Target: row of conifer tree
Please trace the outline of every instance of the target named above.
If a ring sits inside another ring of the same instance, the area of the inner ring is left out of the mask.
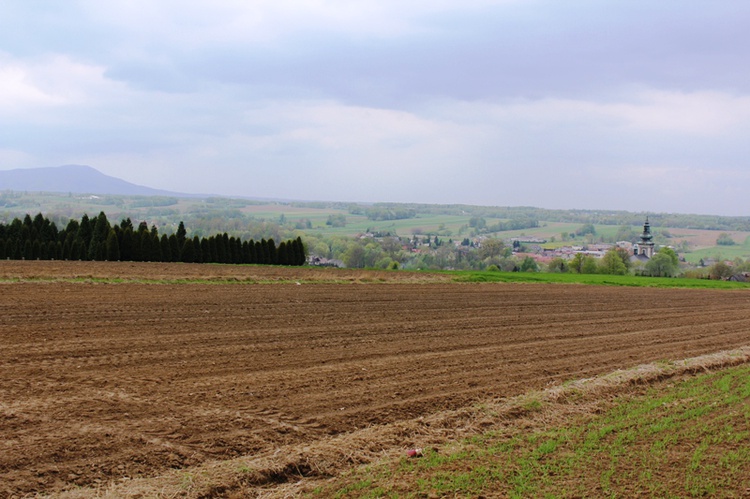
[[[225,233],[207,237],[187,237],[183,221],[179,225],[176,233],[159,235],[157,228],[141,221],[136,228],[128,217],[115,226],[110,223],[102,211],[97,217],[90,218],[84,214],[80,221],[71,219],[64,229],[58,229],[56,225],[40,213],[33,218],[28,214],[22,219],[16,218],[9,224],[0,223],[0,259],[51,260],[140,261],[163,262],[303,265],[307,259],[301,238],[291,239],[278,245],[272,239],[242,241]]]

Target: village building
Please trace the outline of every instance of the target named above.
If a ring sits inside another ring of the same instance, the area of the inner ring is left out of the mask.
[[[631,257],[631,261],[647,261],[653,257],[655,252],[655,244],[653,241],[653,236],[651,232],[650,224],[647,217],[643,228],[643,232],[640,237],[641,241],[633,246],[633,256]]]

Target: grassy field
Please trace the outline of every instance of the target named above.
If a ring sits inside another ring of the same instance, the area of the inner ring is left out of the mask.
[[[548,409],[544,400],[528,398],[521,409],[531,415],[530,421],[487,432],[440,449],[427,449],[419,459],[404,457],[399,461],[372,465],[313,492],[312,497],[595,497],[746,497],[750,490],[750,403],[750,366],[743,365],[675,382],[660,382],[646,390],[635,390],[582,412]],[[574,393],[564,404],[575,406],[580,402]]]
[[[689,288],[734,289],[750,289],[750,284],[744,283],[702,279],[672,278],[665,278],[634,276],[625,276],[594,274],[540,273],[477,271],[459,271],[450,273],[457,282],[487,282],[548,283],[552,284],[557,283],[640,287]]]
[[[750,237],[746,237],[742,243],[729,246],[715,246],[701,249],[685,254],[686,260],[692,263],[697,263],[702,259],[709,259],[732,260],[736,258],[747,258],[750,253]]]

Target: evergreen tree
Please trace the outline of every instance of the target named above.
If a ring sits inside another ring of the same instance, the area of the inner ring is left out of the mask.
[[[148,261],[150,258],[150,242],[151,243],[149,230],[147,222],[143,221],[139,223],[137,230],[134,234],[134,246],[133,250],[137,258],[137,261]],[[144,239],[149,239],[145,245],[149,250],[148,252],[143,253],[144,243]]]
[[[214,235],[208,238],[209,244],[209,252],[210,258],[208,261],[211,263],[218,263],[219,259],[218,253],[219,253],[218,245],[216,241],[217,238]]]
[[[184,242],[181,252],[181,261],[185,263],[193,263],[195,260],[194,247],[193,243],[193,239],[186,238]]]
[[[8,239],[12,239],[19,240],[22,233],[22,229],[23,225],[20,219],[14,218],[7,230],[7,235]]]
[[[150,235],[151,241],[151,257],[152,261],[157,262],[166,262],[163,257],[161,248],[160,239],[157,231],[152,231]]]
[[[279,245],[277,249],[276,256],[276,260],[279,265],[289,265],[288,261],[287,248],[286,243],[282,241]]]
[[[139,230],[140,234],[140,253],[142,261],[152,261],[152,238],[149,232],[145,231],[141,232]]]
[[[184,222],[180,222],[177,232],[171,236],[159,235],[156,225],[152,225],[150,229],[145,221],[139,223],[135,232],[131,219],[124,219],[117,225],[111,225],[103,211],[97,217],[90,219],[85,213],[79,221],[70,219],[64,229],[58,231],[57,226],[41,213],[32,218],[28,213],[23,219],[16,218],[8,225],[0,223],[0,258],[94,260],[210,262],[237,264],[263,264],[302,265],[305,261],[305,250],[300,237],[281,242],[278,248],[273,238],[256,241],[252,239],[245,241],[226,232],[205,238],[195,236],[188,238]],[[436,237],[435,244],[440,244]]]
[[[211,257],[210,244],[207,238],[203,237],[200,242],[201,254],[201,261],[204,263],[208,263],[212,262]]]
[[[268,257],[268,263],[271,264],[277,264],[276,246],[274,241],[271,237],[267,242],[269,256]]]
[[[298,253],[297,242],[296,240],[292,240],[287,243],[287,254],[288,264],[295,266],[299,265],[298,260],[299,262],[299,257]]]
[[[62,246],[62,252],[61,259],[64,260],[72,260],[71,255],[71,239],[70,235],[66,237],[65,241]]]
[[[256,241],[254,247],[255,245],[255,259],[254,263],[259,264],[263,264],[265,256],[264,245],[263,243],[265,242],[262,238],[261,241]]]
[[[45,221],[44,217],[42,213],[38,213],[34,218],[32,222],[33,227],[37,230],[38,233],[42,233],[41,232],[44,226]]]
[[[203,261],[202,257],[201,242],[199,237],[194,235],[193,239],[194,257],[194,262],[198,263],[202,263]]]
[[[176,234],[169,235],[170,253],[172,262],[177,262],[181,261],[181,257],[180,253],[181,249],[179,246],[178,240]]]
[[[24,224],[21,228],[21,235],[20,240],[24,245],[26,241],[31,241],[32,239],[32,233],[31,226]]]
[[[138,230],[138,231],[132,233],[131,257],[131,261],[135,261],[137,262],[144,261],[141,250],[141,242],[143,231]]]
[[[37,236],[40,239],[40,243],[45,244],[56,239],[57,235],[57,228],[51,221],[40,213],[37,214],[32,223]]]
[[[111,261],[120,261],[120,251],[119,244],[116,232],[110,228],[109,234],[106,241],[106,260]]]
[[[307,259],[306,251],[304,245],[300,236],[298,236],[296,240],[296,250],[297,260],[296,264],[301,266],[305,264]]]
[[[248,243],[248,263],[254,264],[258,264],[258,259],[255,242],[251,239]]]
[[[169,242],[169,237],[165,234],[163,234],[160,239],[161,258],[163,262],[171,262],[172,260],[171,250]]]
[[[22,257],[22,251],[21,244],[19,240],[14,240],[10,246],[8,253],[11,259],[20,260]]]
[[[88,247],[88,259],[99,261],[104,260],[106,253],[106,242],[111,226],[103,210],[97,217],[93,219],[92,225],[91,236]]]
[[[231,248],[228,234],[226,232],[221,236],[222,244],[224,248],[224,257],[221,263],[230,263],[232,262],[231,258],[231,254],[232,250]]]
[[[66,232],[66,237],[71,236],[75,237],[78,233],[80,228],[80,224],[77,220],[71,219],[64,230],[65,234]],[[71,242],[72,244],[72,239]]]
[[[122,235],[120,245],[120,258],[124,261],[133,261],[134,259],[133,251],[134,245],[134,238],[133,234],[132,223],[131,226],[121,229],[121,233]]]
[[[216,263],[227,263],[227,251],[223,236],[218,236],[215,238],[216,246]]]
[[[248,264],[252,263],[251,258],[251,246],[250,242],[246,241],[245,240],[242,244],[242,259],[243,263]]]
[[[26,260],[33,260],[34,256],[33,251],[34,251],[33,246],[31,239],[27,239],[24,243],[23,252],[23,259]],[[29,219],[30,221],[30,216]]]
[[[131,218],[126,218],[128,219],[123,219],[120,224],[120,228],[124,231],[129,228],[131,231],[135,229],[134,228]]]
[[[79,239],[81,247],[86,249],[88,252],[89,244],[92,238],[93,232],[92,226],[89,217],[84,213],[78,231],[77,238]],[[79,253],[78,258],[81,259],[85,259],[85,256]]]
[[[239,264],[243,263],[242,260],[242,244],[240,238],[230,238],[231,257],[230,261],[234,264]]]
[[[235,246],[235,237],[228,237],[226,241],[227,253],[227,262],[232,264],[236,263],[236,258],[237,258]]]
[[[185,242],[186,238],[186,230],[183,221],[180,221],[179,224],[176,234],[178,244],[180,248],[182,248]]]
[[[82,243],[80,239],[77,238],[73,240],[71,245],[70,256],[70,260],[81,260],[81,249]]]
[[[261,250],[259,257],[259,263],[264,265],[270,263],[270,253],[268,247],[268,243],[265,238],[262,238],[260,242]]]

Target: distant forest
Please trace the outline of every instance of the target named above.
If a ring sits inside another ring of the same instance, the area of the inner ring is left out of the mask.
[[[226,231],[244,239],[272,238],[279,240],[291,237],[294,230],[310,230],[303,222],[286,230],[275,219],[255,217],[244,209],[254,206],[275,205],[274,211],[283,213],[284,206],[330,211],[335,215],[346,213],[363,216],[374,222],[404,220],[445,215],[473,217],[521,222],[528,228],[534,222],[556,222],[619,226],[627,225],[640,226],[647,215],[652,227],[660,227],[730,231],[750,231],[750,216],[732,216],[647,212],[631,212],[619,210],[565,209],[548,209],[525,206],[483,206],[459,204],[446,205],[407,203],[381,203],[274,201],[213,197],[202,199],[184,199],[167,196],[128,196],[118,195],[78,196],[71,194],[28,192],[0,190],[0,220],[8,221],[12,217],[23,217],[25,213],[40,211],[62,224],[87,212],[105,210],[114,218],[127,218],[146,220],[161,227],[183,220],[189,225],[193,233],[200,235]],[[298,220],[288,220],[286,225],[295,224]],[[487,227],[486,232],[492,232],[493,227]],[[497,230],[509,230],[505,226]]]
[[[254,241],[231,237],[226,233],[200,238],[196,236],[190,239],[182,221],[174,235],[160,235],[154,225],[150,229],[145,221],[135,227],[129,217],[112,226],[103,211],[97,217],[90,218],[85,214],[80,221],[71,219],[63,230],[40,213],[33,218],[28,214],[22,219],[16,218],[9,224],[0,223],[0,259],[130,261],[285,265],[303,265],[306,260],[306,253],[301,238],[291,239],[277,245],[273,239]]]
[[[408,203],[375,203],[364,212],[371,219],[389,219],[383,214],[397,214],[388,218],[397,219],[410,218],[420,215],[468,215],[477,217],[516,220],[531,220],[551,222],[584,223],[619,226],[624,225],[642,225],[646,214],[653,227],[662,227],[715,230],[750,231],[750,216],[727,216],[673,213],[658,213],[630,212],[618,210],[550,209],[531,207],[513,207],[462,205],[458,204],[448,205]],[[354,214],[363,212],[359,204],[348,203],[292,202],[293,206],[323,208],[335,208],[348,211]],[[504,227],[500,230],[510,230]]]

